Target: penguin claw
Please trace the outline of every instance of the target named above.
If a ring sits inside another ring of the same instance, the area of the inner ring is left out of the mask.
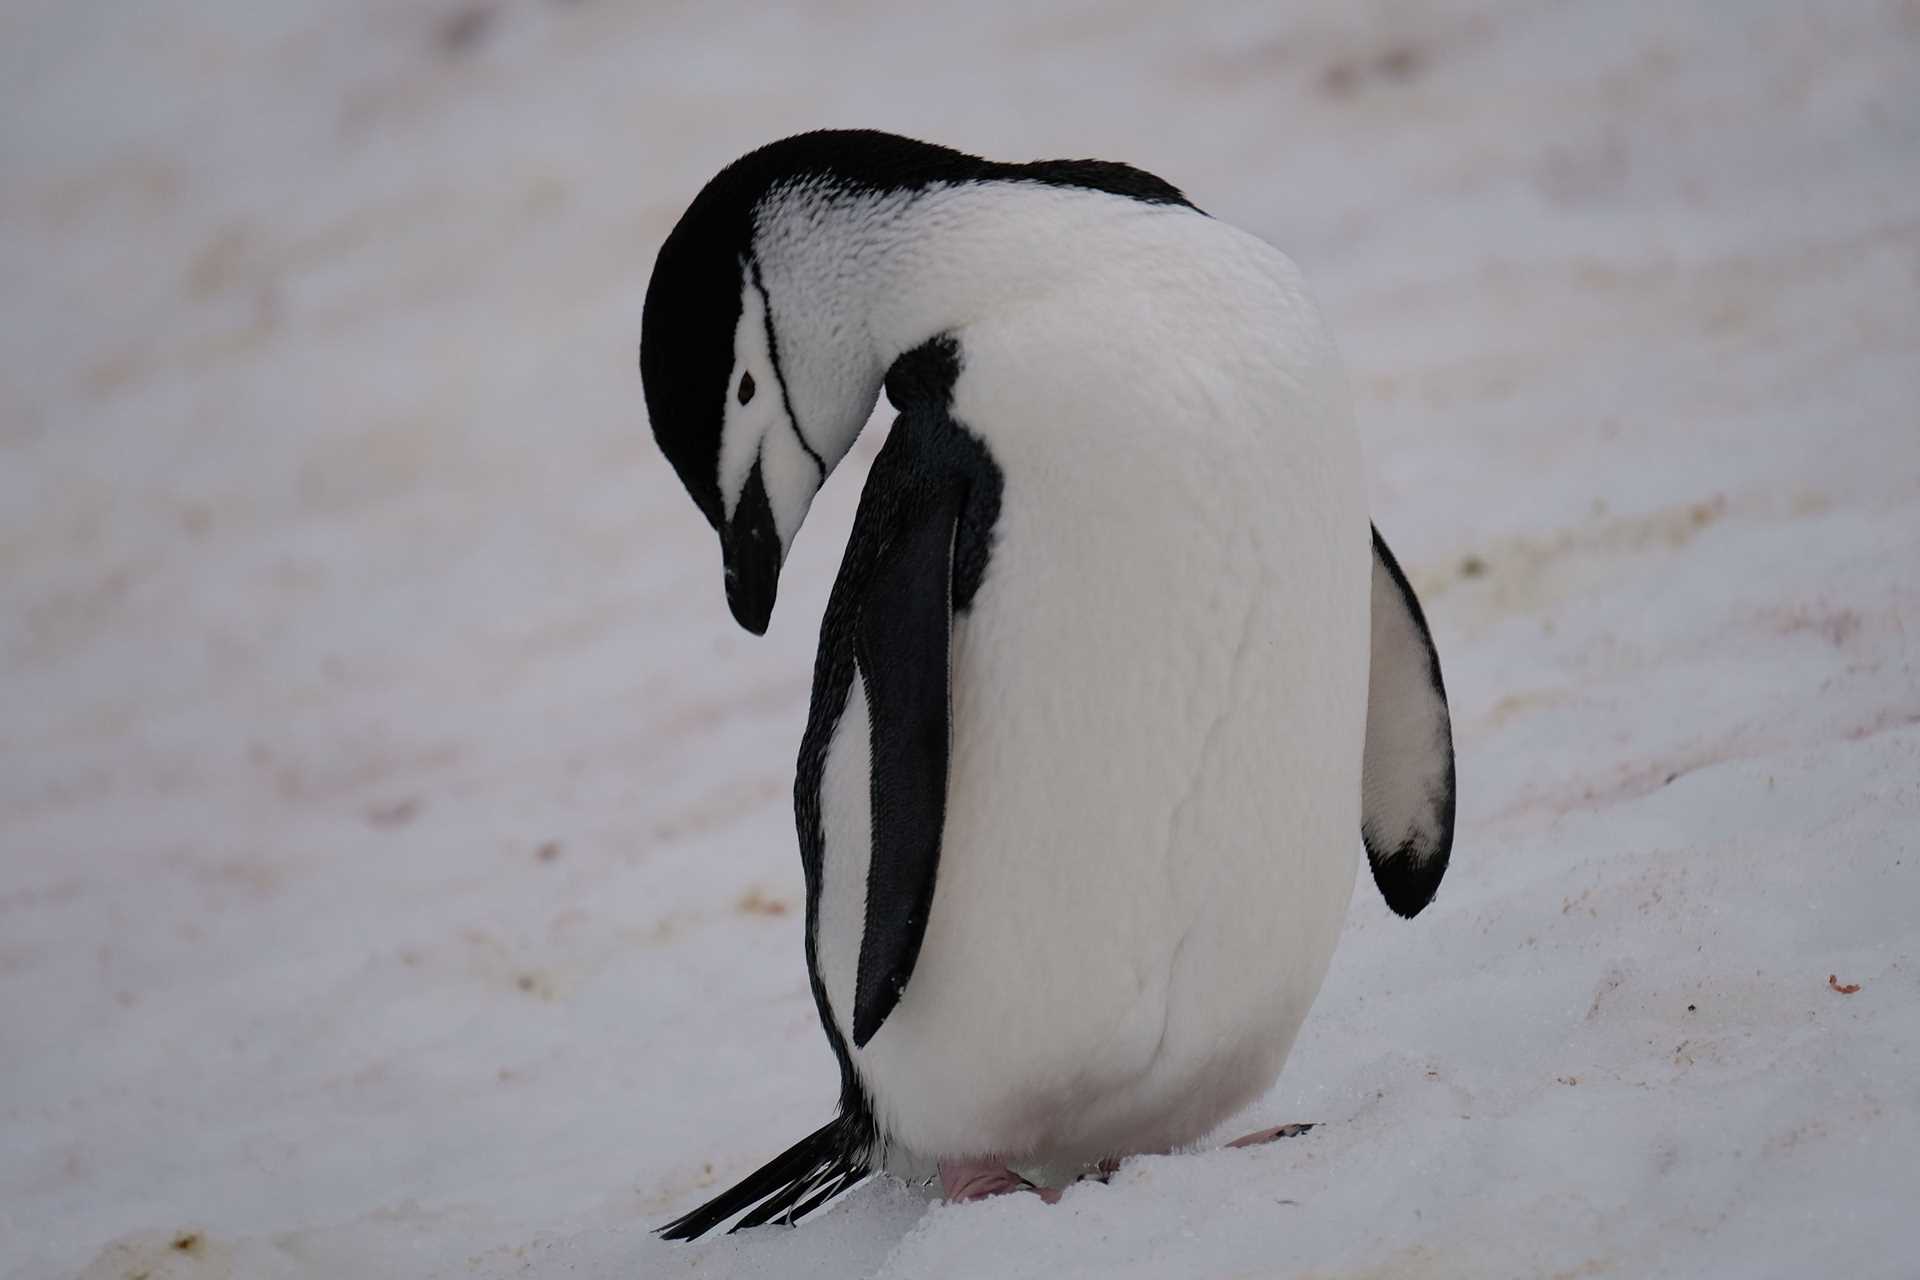
[[[1316,1126],[1312,1123],[1294,1123],[1261,1130],[1245,1135],[1226,1144],[1230,1148],[1240,1148],[1266,1144],[1280,1139],[1302,1135]]]
[[[1030,1191],[1049,1204],[1057,1202],[1062,1194],[1058,1189],[1035,1184],[999,1164],[989,1161],[944,1162],[939,1163],[939,1175],[945,1199],[955,1202],[968,1202],[1021,1191]]]

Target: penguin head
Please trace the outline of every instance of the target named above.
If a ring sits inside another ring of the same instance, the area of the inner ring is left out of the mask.
[[[703,188],[661,246],[647,291],[639,359],[650,421],[657,443],[720,538],[728,603],[738,623],[756,635],[766,631],[786,553],[827,475],[848,450],[876,404],[885,370],[866,323],[872,295],[855,248],[829,230],[852,208],[872,211],[876,198],[925,184],[970,157],[928,144],[865,131],[822,131],[772,143],[733,162]]]
[[[692,210],[662,250],[646,299],[640,359],[649,416],[656,441],[720,539],[727,601],[739,625],[758,635],[767,628],[786,551],[826,473],[826,464],[801,438],[777,362],[775,336],[763,286],[756,284],[751,254],[721,250],[694,219]]]
[[[664,307],[657,301],[664,272],[657,269],[645,312],[641,360],[650,417],[657,443],[720,538],[728,603],[738,623],[756,635],[766,631],[785,554],[826,474],[826,465],[800,435],[776,359],[774,336],[764,294],[753,281],[751,260],[741,259],[708,276],[712,288],[731,289],[730,307]]]

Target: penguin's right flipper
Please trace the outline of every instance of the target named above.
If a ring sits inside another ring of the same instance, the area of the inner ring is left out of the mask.
[[[1419,602],[1399,566],[1376,529],[1372,533],[1371,638],[1370,679],[1362,776],[1362,833],[1374,879],[1392,911],[1412,917],[1431,901],[1448,866],[1455,821],[1455,766],[1449,712],[1438,657]]]
[[[871,739],[872,842],[863,933],[857,968],[852,1025],[854,1046],[865,1046],[897,1004],[917,960],[931,906],[945,817],[951,713],[950,665],[955,535],[965,503],[964,483],[950,477],[934,483],[924,501],[907,512],[883,551],[862,605],[856,635],[856,659],[868,697]]]

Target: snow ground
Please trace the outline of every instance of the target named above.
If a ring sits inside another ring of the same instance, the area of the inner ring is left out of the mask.
[[[118,6],[22,0],[0,24],[0,1273],[15,1277],[998,1276],[1912,1276],[1920,1274],[1920,674],[1920,7],[1449,2],[1169,10],[1140,4],[772,7],[547,0]],[[770,637],[755,643],[726,618],[711,538],[647,438],[633,354],[653,247],[705,176],[758,141],[814,124],[886,126],[1009,158],[1082,153],[1135,160],[1298,257],[1348,351],[1382,527],[1421,586],[1449,674],[1461,754],[1461,841],[1436,906],[1403,924],[1362,884],[1330,981],[1278,1088],[1238,1125],[1319,1120],[1312,1134],[1264,1149],[1139,1160],[1049,1209],[1026,1198],[953,1208],[874,1182],[810,1224],[671,1248],[646,1233],[826,1118],[834,1077],[804,985],[788,789],[816,621],[863,468],[844,469],[800,542]]]

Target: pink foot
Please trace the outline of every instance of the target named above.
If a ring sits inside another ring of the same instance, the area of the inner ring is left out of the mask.
[[[1239,1148],[1265,1144],[1284,1138],[1301,1135],[1315,1127],[1312,1123],[1294,1123],[1261,1130],[1251,1133],[1225,1144],[1231,1148]]]
[[[940,1161],[938,1169],[944,1195],[949,1201],[965,1202],[1021,1191],[1031,1191],[1050,1204],[1059,1201],[1061,1193],[1057,1189],[1039,1186],[1030,1182],[993,1160]]]

